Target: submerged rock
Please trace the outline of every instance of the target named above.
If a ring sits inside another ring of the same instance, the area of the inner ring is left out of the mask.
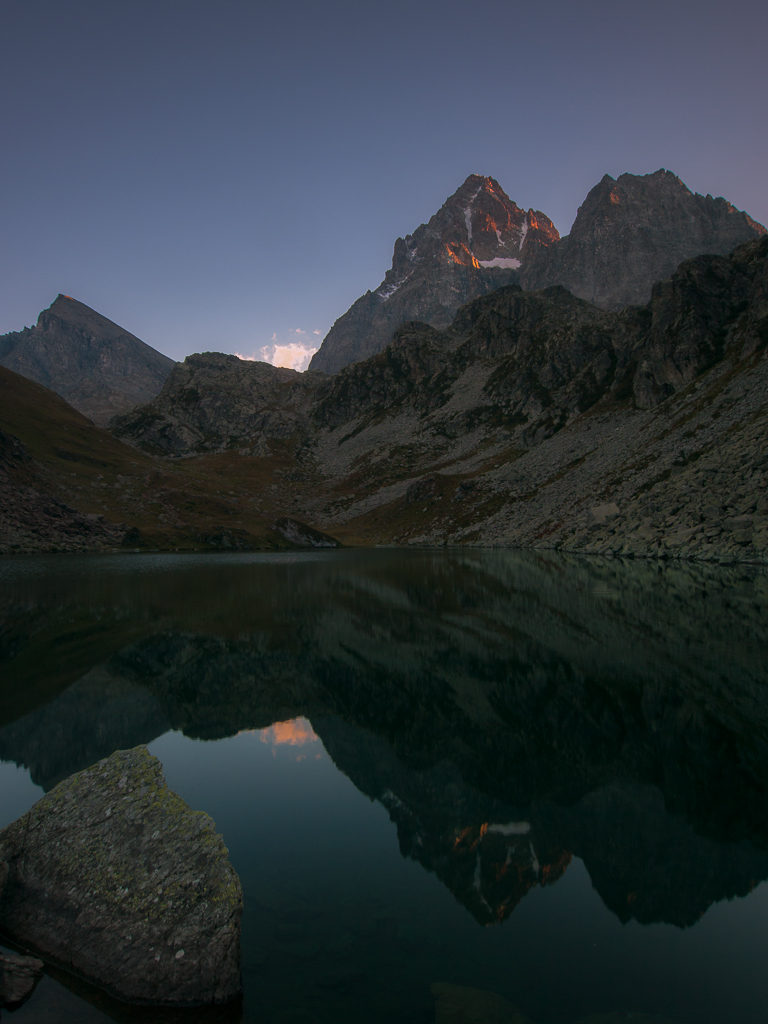
[[[187,1006],[227,1002],[240,994],[240,929],[243,893],[223,842],[208,814],[193,811],[166,785],[160,762],[142,746],[116,753],[59,784],[23,816],[0,832],[0,861],[8,864],[7,880],[0,894],[0,929],[21,944],[33,948],[48,959],[98,985],[119,998],[134,1003]]]
[[[435,1024],[533,1024],[530,1020],[519,1012],[514,1005],[496,993],[445,983],[433,983],[431,990],[435,1003]],[[579,1020],[576,1024],[678,1024],[668,1018],[654,1015],[621,1011],[592,1014]]]
[[[43,961],[33,957],[8,954],[0,954],[0,1007],[14,1010],[23,1004],[30,996],[42,974],[43,968]]]
[[[529,1020],[520,1013],[512,1003],[495,993],[446,983],[434,983],[430,988],[435,1001],[435,1024],[532,1024]]]

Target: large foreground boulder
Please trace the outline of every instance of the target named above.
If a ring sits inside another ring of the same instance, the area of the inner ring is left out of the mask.
[[[240,957],[241,887],[222,840],[208,814],[193,811],[166,784],[160,763],[144,746],[118,752],[59,784],[26,814],[0,832],[0,864],[7,862],[7,877],[0,893],[0,930],[22,945],[31,947],[47,959],[95,983],[120,999],[137,1003],[188,1006],[227,1002],[241,992]]]

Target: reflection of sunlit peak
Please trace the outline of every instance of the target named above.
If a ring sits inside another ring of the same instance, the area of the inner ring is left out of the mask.
[[[318,737],[314,732],[310,723],[306,718],[298,717],[298,718],[282,722],[276,722],[268,728],[260,730],[259,737],[262,742],[275,746],[284,745],[299,746],[316,741]]]

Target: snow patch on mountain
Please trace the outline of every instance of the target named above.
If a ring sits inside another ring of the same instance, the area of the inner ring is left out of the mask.
[[[518,269],[521,265],[521,260],[514,258],[505,258],[497,257],[491,260],[481,261],[477,261],[481,267],[486,268],[500,267],[507,269]]]

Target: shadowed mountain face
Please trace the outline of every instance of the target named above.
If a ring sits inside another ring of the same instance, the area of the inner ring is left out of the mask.
[[[111,417],[136,405],[150,401],[159,391],[175,363],[102,315],[74,299],[60,294],[49,308],[40,313],[36,326],[0,336],[0,364],[51,389],[98,425],[105,426]]]
[[[362,296],[334,324],[311,363],[311,368],[333,374],[386,348],[400,324],[419,320],[439,329],[447,327],[460,306],[506,284],[519,283],[528,291],[558,285],[604,310],[619,310],[628,305],[648,303],[654,283],[671,275],[681,261],[704,254],[727,254],[736,246],[765,234],[765,228],[722,198],[693,194],[676,175],[663,169],[648,175],[623,174],[615,180],[607,174],[590,192],[579,210],[570,234],[561,239],[556,228],[542,212],[518,208],[494,179],[472,174],[427,223],[395,244],[392,266],[379,288]]]
[[[579,210],[570,233],[525,267],[521,274],[523,286],[532,289],[561,284],[574,294],[604,309],[617,310],[631,304],[644,304],[650,300],[652,284],[670,276],[681,261],[703,254],[724,255],[740,244],[765,234],[765,228],[721,197],[715,199],[692,193],[673,172],[662,169],[650,175],[621,174],[616,180],[607,175],[591,190]]]
[[[114,750],[148,741],[170,728],[210,740],[305,715],[339,768],[366,794],[384,805],[397,829],[401,851],[435,873],[482,925],[505,920],[532,887],[557,883],[574,856],[581,857],[607,906],[621,919],[691,925],[715,901],[746,893],[768,875],[768,717],[764,675],[768,642],[765,620],[766,576],[757,570],[635,566],[507,553],[350,553],[289,563],[146,562],[136,575],[108,562],[89,578],[65,568],[49,579],[6,581],[0,642],[4,682],[0,697],[0,758],[26,765],[45,788]]]

